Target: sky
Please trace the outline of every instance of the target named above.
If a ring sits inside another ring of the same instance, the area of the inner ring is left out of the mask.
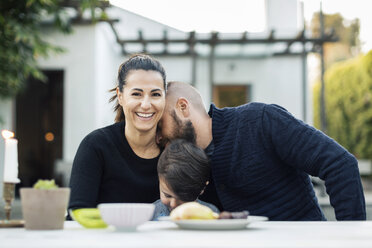
[[[264,0],[155,0],[109,0],[112,4],[175,28],[185,31],[208,32],[212,31],[225,32],[260,32],[265,30],[265,7]],[[362,51],[367,52],[372,49],[372,13],[371,15],[372,4],[372,0],[300,0],[304,5],[304,10],[305,20],[309,23],[312,17],[313,13],[319,11],[320,3],[322,3],[323,12],[328,14],[339,13],[345,18],[349,20],[359,18],[361,26],[360,37],[362,44]]]

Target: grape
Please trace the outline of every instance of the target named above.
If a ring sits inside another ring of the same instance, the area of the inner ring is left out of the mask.
[[[232,212],[231,214],[233,219],[245,219],[249,216],[249,212],[247,211],[243,211],[239,212]]]
[[[232,219],[232,216],[230,212],[224,211],[220,213],[219,218],[220,219]]]
[[[249,216],[249,212],[248,211],[234,212],[233,212],[224,211],[220,213],[219,218],[220,219],[245,219]]]

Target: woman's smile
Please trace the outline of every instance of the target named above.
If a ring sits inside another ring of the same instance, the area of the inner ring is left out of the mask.
[[[144,113],[136,112],[136,115],[142,119],[147,120],[151,119],[151,117],[153,117],[155,113]]]

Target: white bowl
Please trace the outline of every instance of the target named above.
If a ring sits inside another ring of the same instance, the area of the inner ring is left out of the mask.
[[[116,227],[116,229],[123,230],[135,230],[137,226],[142,224],[148,221],[152,218],[154,212],[155,206],[154,204],[142,203],[103,203],[98,205],[98,208],[103,219],[108,225],[112,225]]]

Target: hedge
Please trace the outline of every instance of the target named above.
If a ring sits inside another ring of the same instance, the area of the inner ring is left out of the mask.
[[[356,58],[341,62],[335,64],[326,71],[324,79],[325,81],[325,94],[327,130],[327,134],[338,142],[358,158],[368,159],[372,159],[372,49],[368,54],[360,56]],[[319,106],[320,82],[317,82],[313,88],[314,124],[315,128],[320,128],[320,111]]]

